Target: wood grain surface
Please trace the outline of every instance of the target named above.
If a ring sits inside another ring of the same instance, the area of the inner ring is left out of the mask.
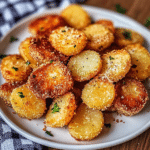
[[[88,0],[83,4],[94,6],[103,8],[115,11],[115,6],[116,4],[120,4],[121,6],[127,10],[126,15],[129,16],[135,20],[139,22],[144,25],[146,22],[146,21],[150,16],[150,0]],[[139,136],[135,138],[134,139],[119,145],[113,147],[102,149],[103,150],[150,150],[150,129],[149,129],[143,133]],[[49,150],[51,150],[50,148]]]

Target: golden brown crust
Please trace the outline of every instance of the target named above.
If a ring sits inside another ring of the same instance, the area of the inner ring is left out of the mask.
[[[130,78],[125,78],[117,83],[115,87],[116,91],[116,97],[114,103],[115,108],[117,109],[118,113],[123,114],[127,116],[131,116],[136,114],[140,112],[142,110],[146,103],[149,98],[146,90],[144,86],[140,81]]]
[[[62,95],[69,91],[73,86],[73,80],[70,72],[66,66],[62,63],[58,61],[54,61],[51,63],[49,63],[41,65],[40,67],[34,70],[30,76],[28,81],[29,87],[37,97],[44,99],[49,98],[54,98],[58,96]]]

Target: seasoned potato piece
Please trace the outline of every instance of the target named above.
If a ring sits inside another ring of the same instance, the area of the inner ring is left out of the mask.
[[[33,59],[39,63],[40,64],[48,62],[50,62],[50,60],[59,60],[64,62],[65,64],[69,58],[69,57],[66,56],[55,50],[54,49],[51,45],[49,41],[48,42],[47,38],[39,38],[35,37],[37,38],[32,38],[29,48],[29,53]]]
[[[143,44],[144,40],[144,38],[138,33],[130,29],[120,28],[116,28],[115,31],[115,43],[120,46],[122,47],[127,46],[127,45],[136,43]]]
[[[40,118],[44,113],[46,109],[46,101],[38,98],[28,89],[27,85],[22,85],[24,86],[21,86],[17,88],[12,91],[10,100],[13,108],[17,114],[21,117],[29,119],[33,119]]]
[[[78,108],[76,114],[71,121],[68,126],[69,130],[69,132],[73,138],[74,137],[77,140],[91,140],[97,136],[99,135],[102,130],[104,124],[104,120],[102,112],[98,110],[94,110],[90,108],[84,104],[82,103]]]
[[[89,15],[80,5],[74,4],[75,5],[71,5],[66,8],[62,11],[61,15],[68,24],[73,27],[77,29],[81,29],[87,26],[91,23],[91,20]]]
[[[142,46],[139,44],[131,44],[124,48],[127,52],[128,51],[131,56],[131,63],[132,65],[130,70],[128,74],[126,75],[129,77],[130,77],[140,80],[144,80],[148,77],[150,76],[150,54],[147,49],[146,49]]]
[[[109,29],[114,33],[115,33],[115,28],[112,21],[103,19],[99,19],[101,20],[98,20],[94,23],[103,25]]]
[[[76,108],[76,103],[74,95],[70,92],[62,96],[56,98],[50,106],[49,110],[46,115],[46,125],[52,127],[62,127],[68,124],[71,120],[74,114],[74,112]]]
[[[21,43],[19,47],[19,51],[21,55],[27,63],[27,65],[28,63],[30,67],[35,68],[39,66],[38,62],[34,60],[31,56],[29,52],[29,50],[30,52],[29,47],[31,43],[32,37],[28,38],[27,38],[23,41]]]
[[[131,58],[128,52],[123,49],[121,50],[114,50],[108,53],[103,55],[102,58],[102,66],[103,66],[99,75],[97,76],[104,76],[106,77],[110,80],[114,82],[116,82],[123,78],[128,72],[131,66]]]
[[[102,67],[102,61],[99,54],[97,52],[89,50],[85,50],[87,51],[84,51],[79,54],[74,56],[69,60],[68,67],[70,70],[72,74],[74,80],[81,82],[86,80],[90,80],[92,78],[97,74],[98,74],[98,71],[99,73]]]
[[[44,15],[46,16],[42,16],[36,19],[30,23],[28,28],[31,34],[34,35],[44,36],[45,35],[49,35],[51,31],[61,26],[66,26],[67,24],[66,22],[61,16],[57,15]]]
[[[52,35],[51,33],[49,39],[52,45],[55,49],[63,54],[68,56],[75,55],[79,53],[83,50],[86,45],[87,41],[87,39],[85,35],[82,31],[77,30],[73,28],[68,27],[64,26],[66,27],[61,27],[57,29],[52,31]]]
[[[107,109],[107,107],[110,107],[115,97],[115,89],[113,83],[109,82],[107,79],[103,78],[96,78],[92,80],[88,83],[87,83],[82,91],[82,95],[81,97],[83,101],[83,103],[85,103],[88,107],[101,110],[103,111]]]
[[[69,91],[73,86],[73,80],[70,72],[66,66],[62,63],[58,61],[54,61],[47,64],[41,65],[40,67],[33,71],[29,78],[28,83],[29,83],[29,87],[37,97],[44,99],[49,98],[53,98],[57,97],[61,95],[63,95]]]
[[[110,46],[113,41],[114,41],[114,37],[112,32],[107,28],[104,26],[100,24],[93,24],[91,25],[90,25],[87,27],[83,29],[83,31],[86,35],[88,39],[88,43],[87,44],[86,49],[92,49],[97,51],[101,51]]]
[[[148,99],[148,95],[146,90],[144,86],[140,81],[130,78],[125,78],[117,83],[115,87],[116,91],[116,97],[114,105],[118,112],[118,113],[123,114],[127,116],[129,116],[134,115],[138,113],[142,110],[146,103]]]
[[[29,67],[24,60],[20,55],[10,55],[2,59],[1,66],[1,71],[3,76],[7,82],[12,82],[10,83],[17,82],[26,81],[32,70],[33,69]]]
[[[0,99],[1,97],[4,101],[6,105],[11,107],[11,104],[10,99],[11,93],[13,90],[14,89],[18,87],[24,83],[22,82],[19,82],[15,83],[5,83],[0,86]]]

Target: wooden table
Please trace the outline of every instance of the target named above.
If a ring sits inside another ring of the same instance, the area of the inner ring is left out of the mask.
[[[99,7],[109,9],[115,11],[115,6],[117,3],[121,5],[121,6],[127,10],[126,15],[127,15],[134,19],[142,24],[145,24],[149,16],[150,18],[150,0],[88,0],[83,4]],[[103,149],[104,150],[150,150],[150,129],[149,129],[142,134],[134,139],[124,143],[117,146],[112,147]]]

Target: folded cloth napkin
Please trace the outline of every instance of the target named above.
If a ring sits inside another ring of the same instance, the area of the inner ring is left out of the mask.
[[[29,15],[36,12],[42,11],[46,9],[50,9],[52,7],[58,7],[68,5],[66,4],[71,3],[84,2],[84,0],[0,0],[0,37],[6,33],[16,22]],[[1,117],[0,118],[0,150],[40,150],[45,149],[47,148],[39,144],[33,142],[25,138],[17,133],[12,129],[3,121]]]

